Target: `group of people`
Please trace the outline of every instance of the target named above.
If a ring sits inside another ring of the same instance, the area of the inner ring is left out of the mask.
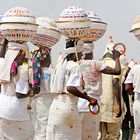
[[[120,120],[123,111],[122,108],[122,102],[121,87],[120,86],[122,82],[122,67],[120,63],[120,53],[114,50],[112,53],[108,52],[103,56],[103,61],[98,61],[93,59],[93,50],[94,46],[79,41],[71,40],[67,40],[65,49],[62,53],[62,57],[53,69],[51,66],[50,50],[46,48],[40,48],[39,58],[40,56],[40,76],[36,75],[39,85],[32,87],[28,86],[28,83],[32,83],[31,80],[32,74],[30,69],[34,69],[34,65],[31,67],[30,59],[27,55],[29,52],[24,48],[24,52],[21,44],[9,43],[6,51],[1,51],[1,57],[3,57],[7,63],[7,66],[3,68],[0,80],[5,81],[9,79],[9,82],[1,82],[0,107],[0,126],[1,140],[7,139],[8,140],[57,140],[62,139],[73,140],[97,140],[100,131],[100,140],[118,140],[120,136],[121,121],[115,121]],[[96,111],[96,105],[100,106],[100,113],[92,114],[89,110],[89,103],[94,106]],[[27,109],[32,99],[31,108]],[[34,91],[35,97],[30,93]],[[17,64],[17,69],[15,69],[14,64]],[[33,55],[37,54],[34,51]],[[5,46],[1,48],[5,48]]]
[[[139,84],[140,78],[139,65],[134,66],[132,67],[124,65],[121,61],[122,57],[119,51],[110,49],[107,49],[101,60],[94,59],[94,47],[93,43],[84,42],[79,39],[72,39],[68,38],[65,47],[61,54],[62,56],[53,68],[51,62],[51,50],[50,48],[39,45],[37,50],[33,50],[30,52],[27,42],[8,41],[5,39],[0,49],[0,83],[1,87],[0,94],[0,140],[98,140],[96,139],[105,140],[120,140],[120,131],[122,128],[122,140],[132,140],[132,136],[134,131],[134,124],[135,121],[136,140],[140,140],[139,123],[139,105],[140,99],[139,95],[140,91]],[[133,121],[133,115],[134,117],[134,122]]]

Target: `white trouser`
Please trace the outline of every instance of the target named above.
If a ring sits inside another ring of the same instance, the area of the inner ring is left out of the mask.
[[[80,114],[79,112],[80,116],[81,132],[81,140],[97,140],[99,128],[100,115],[99,114],[95,115],[94,115],[89,112],[80,112]]]
[[[36,98],[33,102],[33,114],[32,118],[33,116],[33,121],[35,125],[34,127],[35,129],[35,133],[34,140],[46,140],[46,132],[48,120],[48,115],[50,106],[52,102],[53,97],[52,96],[51,94],[43,94],[40,96],[36,97]]]
[[[32,122],[30,120],[22,121],[13,121],[2,119],[0,119],[0,140],[33,140],[34,131],[33,129]]]
[[[78,99],[77,97],[70,94],[66,95],[66,94],[62,95],[57,95],[55,96],[50,108],[49,113],[48,123],[47,130],[47,135],[46,140],[81,140],[80,127],[79,115],[77,105]]]
[[[134,120],[135,127],[136,133],[136,140],[140,140],[140,99],[136,99],[134,102],[133,106]]]

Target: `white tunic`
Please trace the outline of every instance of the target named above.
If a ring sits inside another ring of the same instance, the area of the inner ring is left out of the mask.
[[[22,67],[24,68],[20,67],[18,69],[18,74],[15,76],[11,77],[11,81],[6,83],[4,83],[1,85],[0,104],[0,133],[1,139],[12,140],[28,140],[32,139],[34,133],[32,123],[29,116],[27,108],[27,98],[22,99],[18,99],[16,96],[16,90],[19,91],[23,90],[22,91],[23,94],[26,94],[28,87],[26,87],[28,82],[28,68]],[[18,82],[18,81],[22,80],[25,82]],[[18,84],[18,86],[17,87],[17,82]]]

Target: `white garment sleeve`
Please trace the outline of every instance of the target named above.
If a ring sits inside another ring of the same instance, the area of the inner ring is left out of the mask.
[[[73,68],[70,73],[69,78],[66,85],[67,86],[82,87],[80,86],[81,84],[81,80],[80,67],[77,66]]]
[[[107,66],[106,64],[101,61],[96,61],[96,67],[98,71],[100,71],[104,70]]]
[[[126,84],[133,83],[133,77],[132,70],[131,68],[130,72],[129,72],[127,77],[124,83]]]

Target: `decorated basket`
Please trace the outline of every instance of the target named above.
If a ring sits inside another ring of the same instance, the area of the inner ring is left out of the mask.
[[[95,13],[91,11],[87,11],[86,13],[87,13],[89,19],[92,21],[91,26],[87,31],[85,35],[84,35],[82,39],[83,39],[84,42],[91,42],[99,40],[104,34],[106,30],[107,26],[107,24],[101,21],[101,20]]]
[[[36,32],[37,28],[37,27],[36,23],[35,18],[31,12],[27,9],[22,7],[16,7],[12,8],[6,12],[2,18],[1,25],[1,29],[2,33],[8,41],[30,41],[32,39]]]
[[[134,34],[136,38],[140,41],[140,15],[136,17],[133,22],[130,32]]]
[[[37,18],[36,22],[38,25],[38,27],[36,35],[33,37],[32,42],[34,44],[38,46],[47,47],[51,47],[53,46],[60,40],[61,34],[59,30],[57,28],[55,21],[46,17],[39,17],[41,18]]]
[[[85,12],[82,8],[74,6],[70,6],[72,7],[69,7],[63,10],[60,15],[58,20],[56,22],[58,27],[64,36],[68,37],[69,38],[80,38],[84,35],[86,31],[90,26],[91,22],[88,18]]]

